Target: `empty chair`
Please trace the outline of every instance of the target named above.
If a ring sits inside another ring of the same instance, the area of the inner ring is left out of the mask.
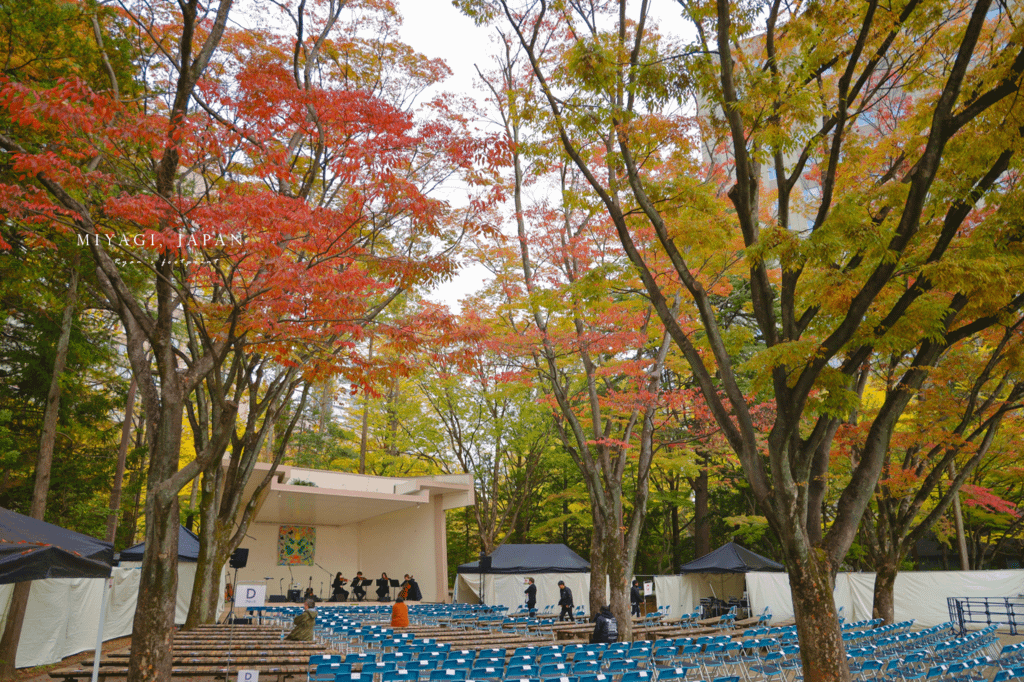
[[[444,669],[440,668],[430,671],[428,679],[432,682],[463,682],[468,679],[468,669]]]
[[[401,669],[398,669],[382,673],[381,682],[416,682],[418,679],[418,672],[413,670]]]
[[[621,682],[653,682],[655,678],[653,671],[643,670],[632,670],[622,674]]]
[[[397,668],[403,668],[407,667],[408,663],[413,660],[412,654],[402,651],[394,651],[383,653],[380,657],[380,662],[386,662],[395,663]]]
[[[435,658],[421,658],[407,664],[406,669],[418,672],[428,672],[432,670],[438,669],[443,661]]]
[[[469,678],[473,680],[501,680],[505,675],[504,667],[498,667],[491,666],[487,667],[477,667],[472,669],[469,674]]]
[[[341,663],[343,660],[343,656],[336,654],[314,654],[309,657],[307,671],[307,680],[310,680],[312,675],[316,672],[317,668],[320,664],[331,663]]]
[[[612,682],[612,677],[599,672],[598,674],[589,675],[582,675],[578,677],[578,682]],[[508,682],[507,678],[505,682]]]
[[[552,663],[539,666],[539,671],[537,675],[541,680],[550,680],[570,676],[572,671],[568,663]]]
[[[534,678],[538,677],[539,670],[536,665],[528,664],[510,664],[506,669],[506,678],[510,677],[517,678]]]
[[[617,659],[609,661],[604,667],[606,674],[613,675],[621,674],[625,672],[638,670],[641,667],[639,661],[632,659]]]
[[[697,677],[700,670],[698,666],[692,665],[687,666],[680,666],[661,668],[656,669],[657,680],[660,682],[684,682],[691,677]]]
[[[581,659],[572,663],[572,674],[576,676],[596,674],[600,672],[600,664],[596,659],[590,660]]]
[[[318,664],[315,671],[308,675],[308,679],[312,682],[333,682],[339,673],[352,673],[351,665],[339,662],[328,662]]]

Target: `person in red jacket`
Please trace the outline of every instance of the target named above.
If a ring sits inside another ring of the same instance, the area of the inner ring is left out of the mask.
[[[410,623],[407,606],[402,598],[398,596],[392,608],[391,625],[393,627],[408,627]]]

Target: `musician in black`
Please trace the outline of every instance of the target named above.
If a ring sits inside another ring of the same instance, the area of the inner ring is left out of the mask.
[[[347,579],[343,577],[341,572],[339,571],[336,575],[332,584],[332,600],[338,602],[347,601],[349,593],[343,586],[348,583]]]
[[[368,582],[364,577],[361,571],[358,571],[353,581],[353,596],[359,601],[363,601],[366,594],[364,583]]]
[[[402,587],[405,592],[405,599],[408,601],[422,601],[422,593],[414,577],[409,574],[405,574]]]
[[[390,596],[390,580],[385,572],[382,572],[381,578],[378,582],[378,587],[376,591],[379,601],[388,601]]]

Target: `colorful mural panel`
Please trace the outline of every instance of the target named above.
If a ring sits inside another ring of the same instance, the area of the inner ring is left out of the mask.
[[[286,565],[290,566],[301,565],[312,566],[314,563],[316,531],[315,527],[299,526],[280,526],[278,544],[278,565]]]

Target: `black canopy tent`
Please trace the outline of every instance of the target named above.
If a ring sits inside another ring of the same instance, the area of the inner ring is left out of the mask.
[[[23,515],[0,507],[0,584],[4,584],[52,578],[105,578],[111,575],[113,559],[113,544]]]
[[[746,594],[746,582],[743,574],[758,571],[785,571],[785,567],[777,562],[749,550],[733,542],[729,542],[713,551],[680,567],[679,573],[692,576],[691,584],[698,597],[703,592],[704,597],[700,599],[701,609],[705,617],[719,615],[733,605],[749,611],[750,606]],[[705,585],[710,589],[710,594],[702,589]]]
[[[179,529],[178,548],[178,560],[186,562],[198,562],[200,541],[197,535],[182,525]],[[142,562],[145,549],[145,543],[143,542],[132,546],[120,552],[120,561],[125,562]]]
[[[785,567],[779,563],[755,553],[733,542],[729,542],[717,549],[680,567],[679,573],[745,573],[755,571],[785,571]]]
[[[457,570],[455,596],[457,601],[473,603],[478,600],[482,603],[500,604],[512,608],[523,602],[524,581],[528,577],[536,577],[538,604],[552,604],[557,600],[558,588],[556,583],[560,579],[564,580],[576,596],[586,594],[589,589],[590,564],[564,544],[506,544],[498,547],[489,555],[490,565],[482,570],[478,561],[461,564]]]
[[[0,507],[0,584],[4,584],[47,579],[88,578],[109,578],[112,572],[113,556],[113,544],[20,514]],[[106,608],[107,582],[105,579],[100,612],[98,633],[94,659],[93,682],[97,680]]]
[[[523,574],[530,573],[585,573],[590,571],[590,564],[564,544],[508,544],[499,546],[490,554],[491,566],[485,571],[480,571],[479,560],[458,566],[457,573]]]

